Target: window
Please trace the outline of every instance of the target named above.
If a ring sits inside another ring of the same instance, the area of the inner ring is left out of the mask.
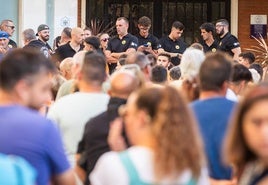
[[[199,26],[205,22],[213,22],[220,18],[226,18],[228,21],[230,17],[230,0],[162,0],[164,1],[156,0],[91,0],[87,0],[87,8],[86,6],[87,17],[86,21],[89,26],[90,20],[95,19],[99,21],[103,21],[105,25],[109,24],[114,25],[117,18],[123,16],[128,18],[130,22],[129,32],[133,34],[137,34],[137,22],[140,17],[145,15],[152,19],[152,25],[151,32],[158,37],[169,34],[172,23],[176,20],[180,21],[184,24],[186,28],[183,35],[184,41],[190,44],[200,39],[200,33]],[[116,34],[114,29],[114,34]]]

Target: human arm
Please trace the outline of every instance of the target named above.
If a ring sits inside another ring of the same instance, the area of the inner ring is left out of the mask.
[[[52,179],[52,183],[55,185],[75,185],[76,183],[75,184],[75,179],[73,170],[69,169],[69,170],[61,174],[57,175],[55,175]]]
[[[123,120],[121,118],[117,118],[111,123],[109,132],[108,137],[108,143],[110,147],[111,150],[116,151],[121,151],[126,149],[127,147],[127,145],[123,136],[122,137],[123,125]]]
[[[118,59],[112,56],[112,54],[110,50],[105,50],[104,54],[105,54],[107,62],[110,63],[117,63]]]
[[[239,47],[235,47],[237,48],[234,48],[231,50],[234,55],[233,58],[233,60],[238,61],[239,61],[239,55],[241,52],[241,48]]]
[[[170,55],[172,57],[178,57],[180,60],[182,56],[182,54],[178,53],[168,52],[163,49],[164,48],[159,48],[158,51],[158,53],[166,53]]]

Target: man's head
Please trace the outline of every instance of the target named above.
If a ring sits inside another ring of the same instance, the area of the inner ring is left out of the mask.
[[[169,66],[171,61],[171,56],[169,54],[165,53],[160,53],[157,58],[157,65],[161,65],[165,68],[168,69]]]
[[[151,81],[154,83],[161,84],[165,84],[163,83],[167,82],[167,69],[160,65],[157,65],[152,68],[151,77]]]
[[[39,26],[37,30],[37,35],[41,41],[46,42],[49,40],[50,34],[49,27],[47,25],[43,24],[39,25]]]
[[[174,66],[174,67],[170,69],[169,76],[171,81],[172,79],[172,81],[175,80],[179,80],[181,76],[181,71],[179,66]]]
[[[255,57],[253,53],[251,52],[243,52],[239,54],[239,63],[243,65],[248,68],[249,68],[252,63],[254,63],[255,59]]]
[[[31,29],[27,29],[22,32],[22,34],[24,45],[26,45],[31,41],[36,39],[36,36],[34,30],[30,28]]]
[[[85,82],[87,84],[94,86],[101,87],[102,83],[105,81],[106,77],[106,63],[105,58],[101,55],[97,53],[91,52],[89,52],[85,54],[85,56],[84,61],[79,75],[78,80],[81,81]]]
[[[203,23],[200,27],[201,35],[204,41],[208,40],[212,38],[213,38],[213,36],[215,32],[215,26],[211,23]]]
[[[119,17],[116,22],[116,29],[119,36],[124,36],[128,33],[129,21],[128,22],[127,18],[123,17]]]
[[[252,75],[248,68],[241,64],[237,63],[238,64],[233,65],[233,72],[231,76],[231,82],[229,86],[229,88],[233,90],[237,95],[242,95],[246,92],[248,85],[249,82],[252,82],[253,78],[252,79]]]
[[[9,41],[9,34],[7,32],[1,31],[0,32],[0,48],[7,49]]]
[[[71,33],[72,29],[69,27],[65,27],[62,31],[61,33],[60,42],[61,45],[65,44],[71,40]]]
[[[61,62],[59,66],[61,75],[67,80],[72,79],[73,75],[72,72],[72,68],[74,64],[73,59],[72,57],[68,57],[66,58]]]
[[[84,37],[86,38],[92,36],[92,29],[88,27],[85,27],[84,30]]]
[[[177,21],[176,21],[174,22],[173,22],[171,30],[170,37],[175,40],[179,39],[181,36],[185,28],[183,24],[181,22]]]
[[[111,83],[111,87],[109,91],[109,93],[112,97],[116,97],[120,98],[127,99],[130,94],[139,87],[140,83],[138,78],[131,72],[133,71],[123,70],[118,70],[120,71],[115,71],[112,75],[110,79]]]
[[[84,39],[84,33],[83,29],[79,27],[76,27],[72,29],[71,34],[71,42],[81,45],[83,43]]]
[[[8,19],[4,20],[1,22],[0,29],[3,31],[7,32],[9,35],[10,36],[12,36],[15,30],[15,26],[12,20],[6,20]]]
[[[226,34],[224,33],[227,33],[229,28],[229,22],[225,19],[220,19],[216,21],[216,27],[215,25],[216,31],[216,32],[220,37]]]
[[[201,91],[211,91],[223,94],[225,95],[227,87],[227,85],[230,79],[232,73],[232,69],[231,60],[228,58],[222,53],[212,53],[209,55],[207,55],[205,60],[201,65],[199,75],[199,82]]]
[[[85,38],[84,44],[85,46],[84,50],[85,49],[87,51],[95,51],[100,48],[100,39],[98,37],[94,36],[92,36]]]
[[[151,22],[150,18],[149,18],[145,16],[141,17],[138,21],[138,24],[139,32],[141,36],[146,38],[149,34],[149,31],[151,26]]]
[[[52,62],[41,54],[33,51],[20,49],[16,49],[7,54],[3,59],[0,65],[0,89],[11,97],[15,103],[23,105],[34,109],[38,109],[51,98],[51,84],[50,79],[51,73],[55,72],[55,67]]]

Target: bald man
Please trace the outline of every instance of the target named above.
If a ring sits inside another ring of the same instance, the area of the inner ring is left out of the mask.
[[[79,27],[76,27],[72,29],[71,34],[71,41],[61,46],[56,49],[54,57],[57,62],[61,63],[61,61],[68,57],[72,57],[79,51],[83,50],[84,46],[83,45],[84,37],[84,33],[83,29]]]
[[[85,128],[83,138],[79,145],[78,152],[82,156],[78,162],[79,166],[83,168],[86,173],[85,177],[89,175],[93,169],[99,157],[104,153],[110,151],[109,146],[107,142],[107,138],[109,131],[110,124],[114,119],[118,117],[118,108],[122,105],[126,103],[128,97],[132,92],[138,88],[140,83],[137,77],[130,71],[126,70],[122,71],[118,70],[111,77],[111,87],[109,93],[111,97],[106,111],[88,121]],[[88,185],[88,178],[87,178],[82,177]]]

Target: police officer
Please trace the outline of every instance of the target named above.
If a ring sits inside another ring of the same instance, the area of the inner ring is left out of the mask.
[[[218,49],[229,54],[229,55],[233,57],[234,60],[238,61],[239,59],[239,55],[241,52],[240,44],[237,38],[229,32],[229,24],[227,20],[225,19],[218,19],[216,23],[216,32],[219,36],[220,37]]]
[[[157,54],[157,51],[159,43],[158,39],[153,35],[149,33],[149,32],[151,25],[151,21],[149,17],[143,16],[138,20],[138,24],[139,34],[137,35],[138,41],[138,48],[137,50],[144,53],[145,54],[151,54],[155,56],[156,58]]]
[[[201,35],[203,39],[201,42],[202,47],[203,45],[203,49],[205,53],[208,52],[216,52],[216,51],[218,47],[218,41],[214,39],[215,27],[212,23],[203,23],[200,27],[200,28]]]
[[[134,36],[129,33],[128,32],[129,23],[127,19],[124,17],[119,17],[116,22],[116,28],[118,36],[115,37],[110,40],[109,40],[107,48],[105,51],[105,53],[107,60],[110,74],[115,70],[119,57],[123,54],[128,54],[134,51],[136,51],[138,44],[138,39]]]
[[[175,66],[180,64],[180,59],[182,55],[182,53],[186,50],[187,46],[187,44],[183,41],[181,40],[181,36],[185,28],[183,24],[181,22],[177,21],[175,21],[172,25],[171,31],[169,35],[164,37],[160,39],[159,44],[160,42],[159,46],[158,53],[164,53],[162,52],[168,53],[171,57],[171,61],[174,66],[175,64]]]

